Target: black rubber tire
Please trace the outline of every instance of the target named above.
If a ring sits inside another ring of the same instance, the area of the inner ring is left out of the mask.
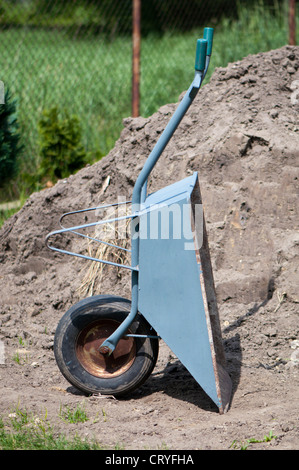
[[[105,395],[122,396],[131,392],[145,382],[151,373],[156,363],[159,349],[159,338],[142,338],[132,337],[122,341],[130,349],[128,354],[120,354],[119,359],[124,366],[114,370],[113,355],[111,355],[110,369],[108,370],[97,369],[98,348],[90,349],[87,354],[88,359],[86,368],[85,357],[85,347],[90,342],[86,339],[91,337],[95,339],[94,344],[101,344],[102,338],[97,338],[103,333],[103,337],[107,336],[105,326],[115,329],[127,316],[130,311],[131,302],[120,297],[108,296],[93,296],[80,301],[68,310],[61,319],[57,327],[54,340],[54,353],[57,364],[63,376],[76,388],[87,394],[99,393]],[[138,313],[127,333],[156,336],[156,333],[142,315]],[[105,358],[105,369],[106,362],[110,360]],[[95,369],[88,370],[95,365]],[[103,356],[98,359],[103,361]],[[130,360],[126,360],[130,355]],[[95,361],[89,357],[95,358]]]

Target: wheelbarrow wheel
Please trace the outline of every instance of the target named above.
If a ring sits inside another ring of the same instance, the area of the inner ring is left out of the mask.
[[[130,311],[130,301],[119,297],[103,296],[93,296],[79,302],[70,308],[61,319],[56,330],[54,342],[54,353],[57,364],[64,377],[75,387],[85,393],[121,396],[131,392],[142,384],[150,375],[157,361],[159,346],[158,338],[124,336],[118,343],[113,353],[109,356],[100,353],[99,349],[104,340],[108,338],[119,325],[127,316]],[[142,315],[138,313],[126,334],[146,335],[156,336],[156,333]]]

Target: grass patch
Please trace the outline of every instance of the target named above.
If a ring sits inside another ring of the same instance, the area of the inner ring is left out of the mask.
[[[275,436],[272,430],[271,430],[268,435],[266,435],[261,439],[251,438],[247,439],[244,441],[240,441],[234,440],[232,444],[231,443],[231,448],[241,450],[247,450],[250,445],[258,443],[266,443],[270,442],[274,439],[278,439],[277,438],[276,434]]]
[[[85,422],[89,419],[84,409],[81,405],[76,405],[78,406],[74,409],[68,406],[60,407],[60,410],[59,415],[63,421],[68,422],[73,424],[81,422]]]
[[[76,435],[71,437],[68,437],[61,433],[57,433],[49,423],[47,419],[47,415],[41,418],[35,416],[29,413],[25,410],[21,410],[18,405],[15,411],[9,414],[7,421],[0,417],[0,450],[103,450],[103,448],[97,441],[90,441],[83,439]]]
[[[1,202],[1,188],[0,191],[0,229],[4,223],[8,218],[12,217],[15,213],[19,211],[25,202],[27,198],[23,195],[22,195],[19,200],[10,202],[4,203]],[[3,193],[4,191],[3,197],[7,196],[7,193],[4,188]],[[9,193],[9,188],[8,190],[8,195]]]
[[[16,208],[12,208],[14,209],[0,209],[0,228],[1,228],[5,221],[9,218],[20,209]]]

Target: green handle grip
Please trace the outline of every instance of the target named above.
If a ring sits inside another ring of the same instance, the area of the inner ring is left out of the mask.
[[[204,33],[203,37],[208,41],[207,51],[207,55],[210,56],[211,56],[212,52],[213,39],[214,29],[212,28],[207,27],[205,28],[204,29]]]
[[[197,42],[196,54],[195,65],[195,70],[198,71],[203,72],[205,68],[206,59],[208,42],[206,39],[198,39]]]

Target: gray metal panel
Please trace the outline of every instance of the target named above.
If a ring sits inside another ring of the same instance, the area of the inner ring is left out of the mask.
[[[185,239],[159,239],[152,240],[143,233],[144,227],[149,231],[149,222],[143,218],[150,218],[150,214],[146,214],[140,218],[140,260],[139,283],[139,310],[156,330],[161,337],[189,371],[219,408],[221,404],[217,395],[216,380],[213,365],[213,349],[210,339],[200,281],[200,267],[197,262],[195,250],[184,250]],[[184,203],[190,205],[190,200],[184,198],[178,204],[183,208]],[[160,210],[162,216],[168,216],[167,207]]]
[[[149,195],[146,199],[141,205],[141,210],[147,210],[156,205],[157,204],[172,204],[185,198],[190,197],[194,187],[197,180],[197,173],[194,171],[193,175],[166,187],[163,188],[156,192]]]

